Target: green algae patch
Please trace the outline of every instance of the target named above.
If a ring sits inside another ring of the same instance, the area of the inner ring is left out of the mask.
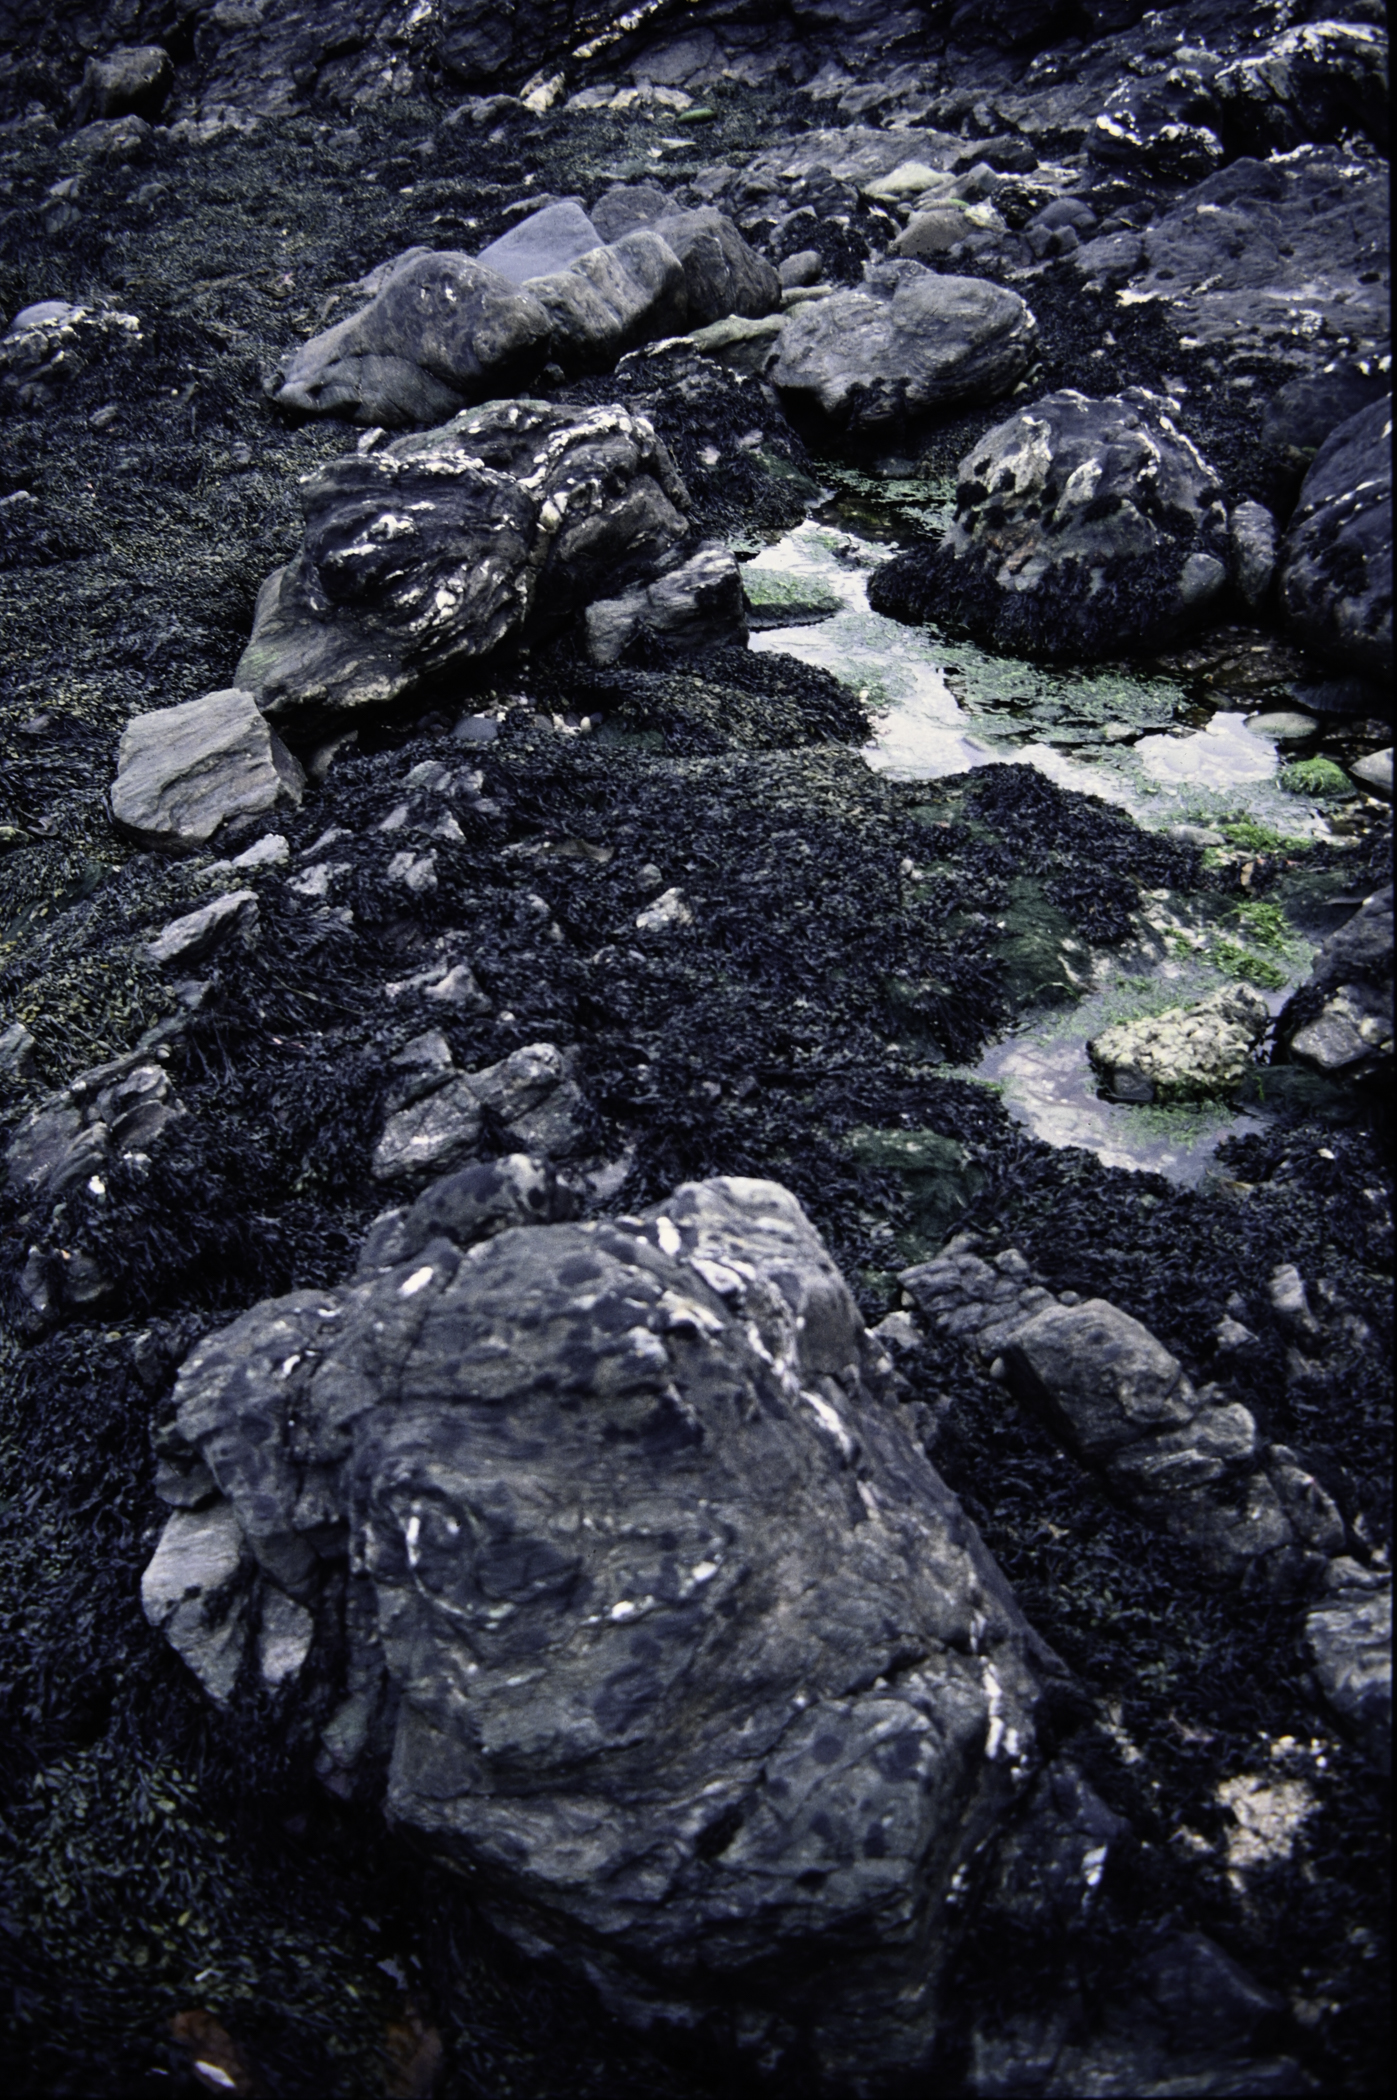
[[[861,1128],[850,1132],[846,1141],[850,1156],[860,1165],[901,1179],[911,1231],[903,1236],[904,1250],[912,1256],[940,1245],[955,1221],[970,1207],[985,1178],[962,1144],[935,1131]]]
[[[1330,760],[1316,757],[1285,766],[1279,774],[1279,784],[1289,792],[1297,795],[1322,799],[1348,799],[1354,792],[1352,783],[1341,767]]]

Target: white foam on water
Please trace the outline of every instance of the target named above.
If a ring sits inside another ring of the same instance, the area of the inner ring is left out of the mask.
[[[1224,790],[1270,780],[1278,770],[1275,739],[1261,730],[1248,727],[1244,714],[1220,710],[1199,732],[1183,737],[1160,734],[1143,736],[1135,746],[1135,756],[1146,776],[1164,785]]]

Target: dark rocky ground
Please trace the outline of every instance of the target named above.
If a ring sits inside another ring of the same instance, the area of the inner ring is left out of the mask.
[[[130,161],[83,158],[65,102],[91,39],[59,10],[18,17],[0,143],[0,314],[48,297],[119,307],[140,320],[45,401],[0,411],[0,1025],[20,1018],[36,1043],[32,1070],[0,1081],[7,1130],[41,1095],[165,1023],[183,1116],[137,1174],[71,1195],[43,1241],[49,1260],[89,1253],[114,1288],[56,1323],[39,1320],[16,1286],[33,1237],[6,1191],[0,1435],[6,1600],[0,1623],[0,1953],[15,2092],[705,2095],[733,2091],[735,2073],[688,2050],[658,2053],[606,2022],[577,1988],[526,1968],[475,1924],[440,1872],[314,1783],[309,1742],[259,1693],[219,1715],[140,1614],[138,1582],[160,1524],[149,1435],[191,1341],[266,1294],[340,1278],[382,1197],[367,1173],[396,1049],[441,1017],[424,999],[381,993],[459,930],[492,1010],[443,1024],[463,1067],[543,1038],[574,1047],[597,1154],[634,1160],[610,1207],[634,1210],[707,1173],[771,1175],[800,1196],[873,1321],[899,1302],[894,1273],[958,1227],[1025,1252],[1055,1288],[1110,1297],[1303,1454],[1346,1518],[1352,1553],[1385,1559],[1390,1539],[1390,1187],[1384,1102],[1275,1069],[1271,1128],[1225,1152],[1225,1177],[1192,1191],[1030,1140],[986,1091],[937,1075],[1045,991],[1068,998],[1060,943],[1122,944],[1145,891],[1166,888],[1219,915],[1258,893],[1287,899],[1319,929],[1385,878],[1390,836],[1374,815],[1346,845],[1201,856],[1017,767],[909,788],[876,777],[847,747],[864,733],[852,695],[787,659],[721,652],[594,672],[562,641],[473,683],[446,680],[423,713],[366,730],[284,825],[294,858],[342,826],[335,916],[315,917],[260,877],[262,939],[221,964],[204,1005],[186,1014],[136,939],[202,899],[195,867],[138,851],[114,832],[105,798],[124,721],[230,684],[262,578],[298,546],[297,478],[353,442],[343,426],[286,421],[262,394],[275,360],[331,317],[347,283],[412,242],[482,247],[530,194],[583,195],[660,163],[671,186],[836,117],[801,93],[801,63],[701,87],[703,115],[521,109],[444,124],[462,93],[512,89],[594,25],[519,8],[503,72],[409,62],[388,18],[320,42],[300,73],[263,37],[272,118],[199,137],[198,116],[249,87],[253,27],[108,9],[128,41],[169,33],[189,126],[154,132]],[[1089,1917],[1068,1935],[985,1908],[964,1941],[937,2090],[981,2092],[972,2038],[1056,2001],[1067,1958],[1084,2019],[1104,2017],[1160,1933],[1204,1930],[1271,1992],[1246,2053],[1183,2091],[1375,2093],[1387,2082],[1387,1788],[1319,1704],[1295,1655],[1292,1602],[1223,1591],[1182,1548],[1143,1528],[955,1345],[933,1340],[903,1366],[935,1453],[1035,1624],[1081,1685],[1055,1722],[1081,1770],[1132,1830]],[[1258,436],[1281,366],[1229,391],[1186,369],[1160,307],[1085,291],[1064,265],[1034,282],[1042,361],[1034,386],[1190,383],[1185,426],[1240,494],[1275,500],[1280,463]],[[758,541],[800,518],[821,466],[758,382],[708,370],[686,400],[642,361],[571,393],[646,407],[675,453],[707,532]],[[931,45],[921,16],[876,67],[836,9],[734,18],[738,49],[837,53],[867,82],[921,53],[938,124],[987,135],[975,112],[1059,32],[1045,9],[1016,53]],[[466,753],[484,780],[425,897],[390,887],[375,824],[422,761],[462,764],[461,710],[502,712],[499,738]],[[1313,1804],[1289,1847],[1239,1873],[1227,1781],[1302,1781]],[[1325,1283],[1325,1336],[1297,1378],[1267,1281],[1281,1262]],[[1001,411],[985,408],[922,433],[927,471],[946,472]],[[693,922],[669,939],[635,937],[655,873],[684,892]],[[891,230],[860,206],[830,259],[850,281]],[[1217,1360],[1214,1331],[1237,1293],[1257,1344],[1244,1359]],[[1136,168],[1129,201],[1162,211],[1179,188]],[[756,428],[763,443],[712,471],[701,448]],[[1251,2084],[1249,2063],[1294,2063],[1296,2084]],[[386,52],[400,91],[365,92]],[[594,64],[622,80],[629,44]]]

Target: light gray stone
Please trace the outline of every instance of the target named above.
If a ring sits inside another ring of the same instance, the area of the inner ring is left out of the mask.
[[[1305,1616],[1303,1644],[1322,1696],[1341,1721],[1354,1730],[1375,1765],[1384,1773],[1391,1769],[1392,1663],[1392,1603],[1390,1576],[1357,1568],[1337,1561],[1334,1568],[1342,1586]]]
[[[193,912],[170,922],[146,946],[146,953],[155,963],[188,965],[201,961],[237,932],[247,943],[256,932],[260,907],[256,891],[246,889],[225,894]]]
[[[305,774],[260,713],[252,693],[236,686],[175,707],[134,717],[123,732],[118,749],[118,770],[110,795],[115,822],[147,844],[187,850],[206,842],[225,821],[261,814],[282,805],[300,806]]]
[[[476,259],[482,267],[498,273],[516,286],[566,270],[582,256],[605,245],[614,235],[603,234],[577,201],[563,199],[529,215],[480,252]]]
[[[1370,793],[1391,801],[1393,797],[1393,747],[1389,746],[1353,761],[1348,770],[1356,782]]]
[[[1161,1014],[1112,1026],[1087,1043],[1088,1057],[1116,1099],[1132,1102],[1170,1102],[1224,1094],[1239,1084],[1251,1064],[1253,1051],[1269,1026],[1270,1012],[1264,999],[1247,985],[1228,986],[1187,1007],[1172,1008]]]
[[[454,1167],[473,1151],[480,1133],[483,1111],[488,1108],[511,1132],[521,1151],[547,1157],[566,1157],[577,1147],[584,1104],[580,1091],[568,1074],[566,1058],[553,1044],[528,1045],[493,1066],[472,1073],[457,1073],[444,1038],[434,1031],[411,1069],[413,1077],[396,1097],[402,1104],[389,1117],[373,1156],[373,1177],[384,1182]]]
[[[741,577],[735,557],[723,546],[709,543],[680,566],[665,573],[652,584],[637,586],[619,598],[595,601],[586,611],[587,653],[594,665],[614,664],[643,629],[681,650],[697,651],[716,646],[747,646],[748,634]]]
[[[167,1521],[154,1556],[141,1578],[142,1605],[148,1622],[161,1630],[216,1705],[227,1706],[235,1687],[247,1642],[246,1615],[235,1587],[243,1556],[243,1535],[233,1503],[222,1499],[207,1509],[175,1512]]]
[[[936,274],[910,259],[872,267],[862,287],[802,306],[787,316],[771,377],[776,386],[849,432],[888,432],[937,411],[970,402],[990,402],[1007,392],[1029,367],[1037,336],[1033,315],[1016,293],[977,279]]]

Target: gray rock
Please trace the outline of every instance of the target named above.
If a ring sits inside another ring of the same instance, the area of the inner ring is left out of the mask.
[[[505,275],[463,255],[415,249],[383,267],[369,305],[316,336],[283,359],[269,389],[278,405],[310,414],[339,414],[360,425],[396,429],[440,424],[470,404],[526,386],[545,365],[551,350],[551,323],[542,305]]]
[[[978,208],[951,199],[913,214],[904,230],[891,245],[888,252],[894,256],[918,259],[946,254],[965,240],[983,222],[972,215]]]
[[[674,210],[672,199],[654,183],[615,184],[603,193],[591,209],[590,216],[600,239],[607,242],[616,241],[641,227],[653,226]]]
[[[1281,551],[1278,596],[1287,623],[1308,648],[1365,677],[1388,685],[1393,675],[1392,596],[1392,421],[1390,395],[1341,424],[1325,441],[1307,474]]]
[[[783,291],[810,287],[819,283],[824,273],[823,260],[818,250],[811,248],[797,251],[784,257],[777,269]]]
[[[153,123],[165,106],[175,76],[169,54],[159,46],[120,46],[104,57],[88,59],[76,104],[81,122],[90,117],[103,120],[134,115]]]
[[[862,288],[802,306],[787,317],[771,379],[779,388],[849,432],[887,432],[934,412],[969,402],[990,402],[1008,391],[1029,367],[1036,338],[1034,317],[1017,294],[977,279],[937,275],[911,259],[872,267]]]
[[[626,351],[649,338],[682,330],[688,315],[684,268],[668,243],[655,231],[640,228],[610,246],[599,246],[579,257],[569,269],[528,279],[526,289],[549,316],[552,356],[568,372],[605,371]]]
[[[1230,534],[1232,567],[1238,590],[1249,608],[1259,607],[1265,598],[1275,571],[1277,551],[1276,522],[1271,512],[1259,503],[1247,500],[1235,505],[1230,518]]]
[[[1011,1248],[990,1263],[955,1241],[940,1256],[901,1273],[906,1298],[939,1333],[965,1342],[1076,1452],[1101,1470],[1113,1494],[1144,1521],[1194,1547],[1205,1566],[1228,1581],[1257,1582],[1286,1592],[1313,1578],[1345,1540],[1343,1521],[1333,1503],[1293,1451],[1261,1442],[1253,1415],[1214,1386],[1196,1390],[1175,1357],[1142,1325],[1103,1299],[1079,1303],[1072,1292],[1057,1301],[1035,1281],[1024,1257]]]
[[[171,708],[133,717],[123,732],[118,749],[117,775],[110,794],[115,822],[148,845],[190,849],[206,842],[225,821],[262,814],[282,805],[299,806],[304,788],[305,774],[260,713],[252,692],[235,687]]]
[[[333,1622],[348,1650],[345,1696],[323,1732],[322,1777],[335,1791],[381,1792],[395,1826],[472,1878],[472,1898],[502,1933],[584,1975],[623,2020],[706,2026],[771,2072],[795,2061],[819,2089],[866,2093],[924,2069],[942,2021],[935,1988],[963,1915],[954,1893],[1036,1773],[1035,1707],[1051,1659],[1032,1635],[974,1530],[874,1385],[874,1356],[851,1296],[794,1198],[771,1183],[691,1184],[641,1219],[509,1228],[482,1242],[451,1220],[412,1256],[332,1292],[302,1292],[255,1308],[193,1350],[176,1387],[178,1432],[211,1468],[229,1501],[201,1521],[202,1558],[183,1547],[192,1519],[176,1516],[146,1581],[173,1637],[178,1546],[203,1590],[237,1565],[229,1503],[270,1588]]]
[[[748,638],[742,583],[737,561],[725,547],[715,543],[703,547],[690,559],[648,585],[637,586],[618,598],[595,601],[586,611],[587,654],[596,665],[614,664],[643,630],[660,637],[672,647],[694,652],[717,646],[746,646]]]
[[[653,227],[679,259],[684,273],[687,326],[699,327],[731,315],[749,319],[757,319],[779,308],[782,288],[776,269],[751,248],[732,221],[713,209],[700,209],[663,216]]]
[[[1358,911],[1320,946],[1305,985],[1279,1017],[1277,1037],[1292,1059],[1333,1078],[1366,1078],[1392,1060],[1394,1043],[1393,976],[1394,950],[1393,889],[1391,884],[1367,898]],[[1316,1013],[1316,993],[1323,1000]]]
[[[1235,160],[1183,195],[1143,233],[1144,267],[1125,295],[1132,301],[1157,300],[1163,327],[1240,367],[1257,355],[1281,360],[1301,378],[1334,360],[1336,345],[1348,345],[1350,355],[1378,355],[1389,330],[1387,291],[1373,259],[1387,250],[1388,218],[1386,176],[1340,149],[1323,148],[1285,160]],[[1307,317],[1303,334],[1297,322],[1302,309]]]
[[[1337,1559],[1331,1566],[1332,1593],[1305,1616],[1301,1648],[1311,1662],[1320,1693],[1340,1720],[1355,1732],[1373,1763],[1384,1773],[1391,1771],[1392,1677],[1392,1602],[1390,1573],[1361,1569],[1355,1562]]]
[[[1388,37],[1381,28],[1343,20],[1320,20],[1284,31],[1262,51],[1242,58],[1218,72],[1214,85],[1229,143],[1247,152],[1288,151],[1298,146],[1335,140],[1351,127],[1363,129],[1385,150],[1388,140]]]
[[[237,672],[270,718],[312,728],[324,719],[401,699],[446,668],[482,658],[613,587],[644,575],[685,538],[688,495],[669,455],[648,421],[617,406],[580,410],[511,400],[460,417],[439,430],[329,463],[302,484],[305,541],[299,559],[270,576],[259,595],[253,633]]]
[[[142,339],[139,317],[116,309],[76,305],[60,299],[34,303],[18,312],[0,341],[0,390],[20,408],[41,409],[52,404],[63,385],[84,372],[112,346],[138,346]]]
[[[579,257],[605,244],[610,235],[602,233],[578,202],[567,199],[530,214],[478,254],[478,263],[520,287],[528,280],[567,270]]]
[[[15,1021],[0,1029],[0,1075],[23,1079],[33,1076],[36,1070],[35,1039],[22,1022]]]
[[[988,432],[959,465],[955,521],[938,546],[911,551],[882,566],[869,587],[875,609],[906,619],[949,618],[1004,652],[1090,658],[1161,643],[1204,618],[1227,577],[1230,552],[1219,477],[1176,423],[1174,403],[1140,388],[1098,401],[1071,390],[1048,395]]]
[[[144,1153],[183,1108],[173,1091],[163,1059],[169,1054],[164,1050],[138,1051],[79,1075],[66,1087],[48,1096],[17,1126],[4,1153],[9,1180],[31,1201],[54,1202],[66,1188],[101,1171],[111,1157]]]
[[[1171,1102],[1225,1094],[1238,1085],[1250,1067],[1254,1050],[1270,1024],[1270,1012],[1264,999],[1247,985],[1228,986],[1187,1007],[1172,1008],[1158,1015],[1112,1026],[1086,1044],[1090,1061],[1116,1099],[1131,1102]]]
[[[1393,747],[1389,746],[1369,754],[1351,763],[1348,770],[1355,781],[1370,793],[1391,801],[1393,797]]]
[[[248,944],[255,935],[260,907],[257,892],[247,889],[224,894],[203,907],[167,923],[146,946],[146,953],[154,963],[190,965],[201,961],[236,933]]]
[[[244,1534],[232,1502],[221,1499],[210,1508],[196,1511],[178,1510],[167,1520],[155,1553],[141,1580],[142,1605],[149,1624],[160,1629],[218,1707],[228,1706],[235,1687],[247,1641],[246,1607],[238,1583],[244,1555]]]
[[[420,1040],[432,1053],[421,1056],[408,1086],[399,1090],[397,1111],[390,1115],[373,1156],[373,1177],[386,1182],[454,1166],[474,1150],[482,1130],[483,1111],[489,1110],[522,1151],[550,1158],[568,1157],[579,1144],[585,1105],[563,1054],[552,1044],[529,1045],[493,1066],[471,1073],[457,1073],[444,1037],[438,1034]]]

